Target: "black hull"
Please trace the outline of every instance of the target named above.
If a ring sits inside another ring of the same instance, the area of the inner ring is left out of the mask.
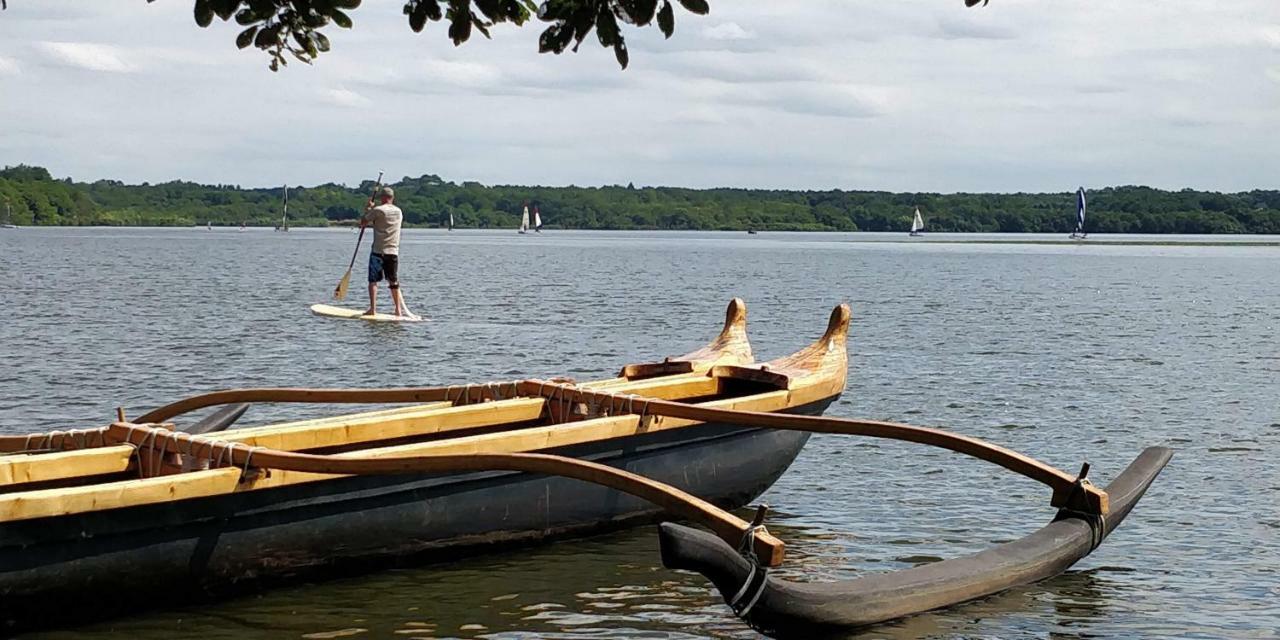
[[[226,596],[282,582],[371,571],[391,565],[445,560],[498,547],[594,533],[655,520],[662,514],[651,504],[606,488],[569,479],[505,472],[421,476],[353,477],[251,492],[0,525],[0,630],[11,631],[72,623],[182,602]],[[785,472],[808,440],[809,434],[710,424],[558,449],[554,453],[601,462],[674,485],[726,508],[741,507],[765,491]],[[790,413],[820,414],[834,398],[798,408]]]
[[[660,534],[663,562],[668,568],[698,571],[711,580],[727,601],[744,594],[734,611],[754,627],[772,636],[807,638],[829,635],[979,598],[1013,587],[1058,575],[1096,548],[1125,518],[1173,455],[1166,447],[1149,447],[1106,487],[1112,508],[1100,525],[1063,510],[1052,523],[1023,538],[972,555],[894,572],[878,574],[846,581],[823,583],[793,583],[753,570],[750,563],[719,538],[699,530],[668,523],[661,524]]]

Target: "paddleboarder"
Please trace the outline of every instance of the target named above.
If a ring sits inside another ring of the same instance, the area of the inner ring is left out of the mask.
[[[395,315],[412,318],[416,318],[405,305],[398,277],[398,251],[403,215],[402,210],[394,204],[394,189],[385,185],[378,188],[368,202],[360,223],[361,227],[372,226],[374,233],[368,267],[368,290],[370,304],[364,315],[376,315],[376,302],[378,283],[386,278],[395,307]]]

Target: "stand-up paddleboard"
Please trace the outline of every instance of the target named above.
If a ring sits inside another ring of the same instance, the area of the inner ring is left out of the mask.
[[[320,316],[348,319],[355,319],[373,322],[419,322],[427,320],[427,318],[416,316],[403,316],[380,313],[369,315],[364,315],[363,310],[347,308],[324,304],[315,304],[310,307],[313,314]]]

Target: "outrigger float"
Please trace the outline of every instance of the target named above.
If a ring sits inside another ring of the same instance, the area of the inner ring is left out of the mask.
[[[673,516],[702,525],[710,532],[671,523],[660,524],[661,557],[667,567],[698,571],[713,582],[736,614],[755,628],[776,636],[805,636],[863,626],[960,603],[1056,575],[1096,548],[1123,520],[1172,455],[1165,447],[1148,448],[1104,489],[1089,484],[1088,465],[1074,475],[1002,447],[946,431],[887,422],[820,417],[846,386],[849,307],[838,305],[822,338],[790,356],[756,364],[747,338],[745,304],[734,299],[720,334],[709,346],[681,357],[625,366],[617,378],[576,384],[564,379],[402,389],[248,389],[214,392],[173,403],[127,421],[123,411],[104,428],[0,437],[0,629],[9,633],[217,596],[303,576],[370,569],[390,563],[456,557],[458,552],[576,535]],[[1050,524],[1026,537],[967,557],[835,583],[790,583],[769,574],[784,560],[784,544],[764,528],[765,507],[749,522],[728,511],[749,504],[782,475],[814,432],[888,438],[939,447],[994,463],[1047,485],[1057,514]],[[250,428],[230,428],[250,403],[399,403],[411,406]],[[170,420],[209,406],[222,409],[185,427]]]

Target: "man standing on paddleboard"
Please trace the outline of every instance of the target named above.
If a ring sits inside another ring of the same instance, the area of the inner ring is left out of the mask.
[[[394,204],[394,190],[389,186],[380,186],[369,200],[361,220],[361,227],[373,226],[374,234],[368,268],[368,289],[370,304],[364,315],[375,315],[378,283],[386,277],[395,307],[395,315],[410,318],[416,318],[405,305],[398,277],[398,251],[403,215],[402,210]]]

